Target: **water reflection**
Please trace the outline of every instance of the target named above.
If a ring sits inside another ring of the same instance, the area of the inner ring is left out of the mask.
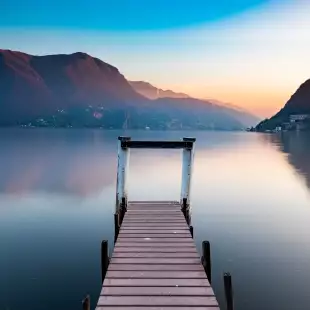
[[[105,137],[101,132],[91,131],[68,131],[54,132],[50,130],[15,130],[7,133],[2,131],[0,135],[1,146],[0,163],[0,169],[1,173],[0,182],[0,192],[9,194],[20,195],[31,192],[35,192],[46,191],[50,193],[62,193],[86,196],[100,191],[107,186],[113,184],[116,171],[116,140],[109,139],[109,136]]]
[[[287,155],[287,160],[294,168],[304,179],[309,189],[310,189],[310,138],[309,133],[305,132],[291,132],[275,135],[264,135],[265,139],[269,140],[272,144],[278,146],[281,151]]]
[[[108,238],[112,250],[113,238],[113,210],[115,198],[117,135],[127,134],[137,139],[179,139],[184,136],[195,136],[197,140],[192,185],[193,222],[197,247],[201,249],[201,241],[207,239],[212,243],[213,287],[223,306],[223,286],[221,275],[223,271],[230,271],[233,275],[237,310],[293,310],[308,310],[310,299],[307,289],[310,285],[310,254],[309,161],[310,155],[309,142],[306,136],[281,136],[244,133],[208,132],[113,132],[84,130],[0,130],[0,309],[19,310],[30,304],[31,310],[78,309],[82,298],[89,292],[94,303],[100,291],[100,241]],[[181,152],[162,150],[132,150],[130,158],[129,181],[129,199],[178,199],[180,194]],[[304,175],[307,179],[307,187],[298,175]]]

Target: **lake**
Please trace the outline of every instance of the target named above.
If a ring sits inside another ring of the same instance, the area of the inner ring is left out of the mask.
[[[72,310],[81,309],[81,300],[89,293],[94,307],[100,291],[100,244],[102,239],[108,239],[112,251],[114,227],[113,218],[115,200],[117,153],[117,136],[126,134],[135,139],[176,139],[189,136],[197,137],[192,184],[192,220],[196,245],[200,251],[202,240],[211,241],[213,286],[220,303],[224,305],[222,273],[229,270],[233,278],[236,310],[308,310],[310,302],[310,282],[310,134],[296,132],[276,135],[236,132],[125,132],[92,130],[30,129],[1,129],[0,137],[0,309],[7,310]],[[131,150],[128,184],[129,199],[136,200],[142,199],[179,200],[181,180],[181,150]]]

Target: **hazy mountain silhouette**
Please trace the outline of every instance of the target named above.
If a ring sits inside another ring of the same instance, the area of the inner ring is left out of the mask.
[[[190,98],[190,96],[186,94],[182,93],[178,93],[171,90],[164,90],[156,87],[147,82],[141,81],[129,81],[130,84],[137,92],[150,99],[167,98]]]
[[[245,127],[250,127],[256,125],[260,120],[260,118],[241,108],[237,106],[230,104],[224,103],[220,101],[212,99],[202,99],[194,98],[184,93],[175,92],[171,90],[163,90],[154,86],[147,82],[141,81],[130,81],[131,86],[139,93],[150,99],[170,98],[187,99],[191,100],[192,99],[197,100],[194,102],[202,101],[202,103],[208,105],[212,104],[214,108],[223,113],[236,120],[241,123]]]
[[[0,125],[14,125],[32,121],[37,118],[47,118],[49,125],[53,121],[55,126],[64,126],[68,125],[113,128],[144,128],[148,126],[155,129],[213,129],[236,130],[244,128],[244,124],[236,118],[229,115],[225,109],[209,102],[191,98],[162,98],[151,100],[135,91],[118,69],[98,59],[84,53],[76,53],[68,55],[58,55],[34,56],[23,53],[6,50],[0,50]],[[57,110],[62,112],[55,114]]]
[[[289,115],[296,114],[310,114],[310,78],[300,86],[287,102],[283,108],[275,115],[269,119],[262,122],[257,125],[257,129],[260,130],[273,129],[277,126],[280,126],[283,122],[287,122],[289,119]]]

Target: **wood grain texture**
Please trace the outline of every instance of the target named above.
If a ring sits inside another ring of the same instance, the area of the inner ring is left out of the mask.
[[[185,233],[172,234],[174,233],[161,233],[160,230],[157,234],[157,232],[147,234],[139,233],[134,233],[127,231],[121,231],[118,238],[161,238],[191,238],[191,234],[185,231],[183,232]]]
[[[217,306],[218,304],[214,296],[209,296],[104,296],[99,296],[98,306],[108,306],[106,305],[115,306],[174,306]]]
[[[177,202],[161,201],[163,202],[130,202],[120,230],[103,284],[96,310],[180,310],[220,310],[213,291],[207,278],[198,253],[181,209],[181,205]]]
[[[149,233],[170,233],[174,234],[179,233],[188,233],[190,236],[190,232],[188,228],[184,226],[174,227],[175,226],[170,227],[166,226],[159,226],[155,227],[149,226],[135,226],[137,227],[129,226],[123,226],[121,230],[122,231],[129,231],[127,230],[135,231],[140,230],[146,231]],[[182,232],[179,231],[182,230]]]
[[[118,264],[168,264],[201,264],[201,263],[200,259],[196,258],[113,258],[112,256],[111,263]]]
[[[112,257],[115,258],[199,258],[198,254],[194,252],[186,253],[188,252],[182,253],[171,253],[155,252],[148,253],[142,252],[134,253],[115,252]]]
[[[167,287],[172,286],[197,287],[206,286],[210,286],[210,285],[207,279],[193,279],[190,281],[187,279],[165,279],[165,282],[161,279],[129,279],[105,278],[103,285],[104,286],[137,286],[141,287],[148,286],[162,286]]]
[[[131,271],[135,270],[142,271],[167,271],[165,270],[174,271],[204,271],[203,267],[202,266],[198,264],[180,265],[181,264],[175,265],[162,265],[158,264],[154,265],[146,264],[110,264],[109,266],[109,270],[112,271],[122,271],[122,270],[126,271]]]
[[[139,306],[139,308],[130,306],[122,307],[124,306],[105,306],[103,307],[100,306],[96,307],[96,310],[180,310],[180,307],[176,306],[175,307],[171,306],[164,306],[166,307],[158,306],[160,307],[154,306]],[[217,306],[189,306],[191,307],[184,306],[186,307],[182,307],[181,310],[219,310],[221,309]]]
[[[139,243],[138,245],[137,243],[135,247],[118,247],[114,248],[114,253],[124,252],[141,253],[190,253],[197,253],[196,248],[192,247],[193,248],[186,248],[186,249],[178,247],[161,247],[161,245],[158,245],[154,247],[149,248],[143,247],[139,247]]]
[[[123,237],[117,239],[120,243],[125,242],[134,242],[141,243],[139,242],[146,243],[144,242],[157,243],[168,242],[173,243],[177,242],[186,243],[190,242],[191,238],[190,237],[186,238],[159,238],[155,237],[145,238],[144,236],[142,237],[131,238],[131,237],[121,236]],[[158,246],[158,245],[159,244],[155,245]]]
[[[141,296],[171,296],[171,295],[178,296],[184,296],[188,295],[193,296],[212,296],[214,295],[213,291],[211,287],[175,287],[177,286],[171,287],[127,287],[125,291],[123,287],[107,287],[103,287],[100,295],[108,295]]]
[[[204,271],[200,270],[202,271],[108,271],[106,275],[106,278],[134,278],[155,279],[159,278],[162,279],[173,279],[177,278],[186,279],[204,279],[205,275]]]

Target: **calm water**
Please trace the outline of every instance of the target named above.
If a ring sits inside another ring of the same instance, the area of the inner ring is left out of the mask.
[[[115,194],[117,137],[121,132],[62,130],[30,130],[0,130],[0,309],[9,310],[29,309],[34,310],[68,310],[81,309],[81,300],[89,292],[95,305],[100,289],[100,241],[107,238],[112,246],[113,236],[113,214]],[[171,139],[194,135],[197,139],[192,190],[193,223],[196,243],[199,248],[202,240],[211,240],[213,285],[220,302],[223,304],[222,273],[229,270],[233,276],[236,310],[300,310],[308,310],[310,302],[310,153],[310,136],[295,133],[283,136],[273,136],[245,133],[202,132],[195,133],[127,132],[134,138]],[[180,191],[181,161],[181,151],[163,151],[131,150],[129,181],[129,199],[178,199]]]

